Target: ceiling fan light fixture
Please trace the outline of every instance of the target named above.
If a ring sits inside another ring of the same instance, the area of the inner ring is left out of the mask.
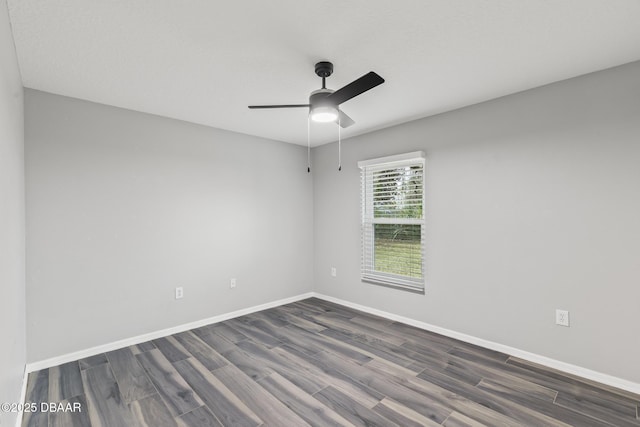
[[[338,112],[336,108],[329,106],[317,106],[311,110],[310,114],[311,118],[314,122],[325,123],[332,122],[336,122],[338,118]]]

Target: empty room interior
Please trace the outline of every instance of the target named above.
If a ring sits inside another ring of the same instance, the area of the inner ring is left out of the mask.
[[[0,0],[0,382],[0,426],[176,427],[235,426],[640,426],[640,2],[633,0],[489,1],[401,0],[182,2],[172,1]]]

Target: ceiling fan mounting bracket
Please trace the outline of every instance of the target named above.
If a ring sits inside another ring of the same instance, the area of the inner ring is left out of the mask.
[[[315,73],[320,77],[325,78],[330,76],[333,72],[333,64],[330,62],[326,61],[322,61],[315,64]]]

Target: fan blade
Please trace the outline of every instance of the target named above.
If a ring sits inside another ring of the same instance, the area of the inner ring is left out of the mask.
[[[288,105],[251,105],[247,107],[250,109],[267,109],[286,108],[296,108],[307,107],[307,108],[311,105],[307,104],[290,104]]]
[[[339,105],[347,101],[352,98],[361,94],[385,82],[385,80],[374,72],[370,72],[365,75],[341,88],[326,97],[326,99],[335,105]]]
[[[339,122],[337,122],[342,128],[346,128],[355,124],[355,121],[342,111],[338,109],[339,113]]]

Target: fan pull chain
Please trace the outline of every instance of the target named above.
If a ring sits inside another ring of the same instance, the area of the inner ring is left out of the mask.
[[[307,145],[308,151],[307,155],[308,165],[308,172],[309,174],[311,170],[310,165],[311,165],[310,160],[310,121],[311,119],[309,114],[307,122]]]
[[[340,114],[338,114],[338,171],[341,171],[342,168],[341,163],[341,125]]]

